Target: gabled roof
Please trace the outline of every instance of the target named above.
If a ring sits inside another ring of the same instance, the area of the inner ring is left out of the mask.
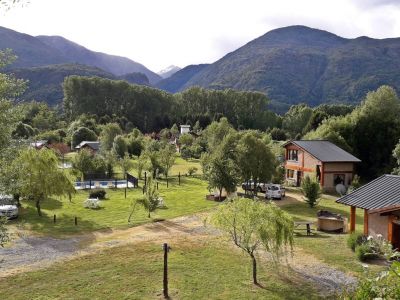
[[[350,193],[338,199],[336,202],[339,203],[364,209],[379,209],[387,207],[394,207],[400,205],[400,176],[394,175],[384,175],[357,189]]]
[[[100,146],[100,142],[98,141],[82,141],[79,145],[74,148],[79,149],[85,146],[87,146],[94,150],[99,150]]]
[[[285,147],[290,144],[293,144],[301,148],[322,162],[360,162],[362,161],[329,141],[323,140],[298,140],[296,141],[290,141],[283,145]]]

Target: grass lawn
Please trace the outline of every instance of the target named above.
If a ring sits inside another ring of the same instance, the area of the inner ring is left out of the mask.
[[[25,227],[38,233],[42,233],[56,236],[59,235],[73,233],[79,233],[101,229],[110,228],[121,228],[128,227],[128,219],[131,209],[131,204],[133,200],[142,197],[142,190],[140,189],[129,189],[127,192],[127,199],[125,199],[124,190],[106,190],[108,199],[102,201],[101,209],[95,210],[84,208],[82,203],[88,196],[88,191],[80,191],[73,198],[71,203],[68,199],[51,199],[45,201],[41,204],[43,216],[39,217],[33,202],[29,202],[23,201],[23,207],[17,220],[9,222],[12,224],[21,224]],[[215,206],[217,203],[204,200],[207,193],[207,183],[199,179],[184,176],[181,180],[181,184],[179,187],[177,178],[170,179],[169,189],[164,181],[159,182],[159,193],[164,199],[167,208],[159,209],[152,214],[152,218],[163,218],[167,219],[190,214],[205,210]],[[131,226],[148,222],[152,220],[147,218],[147,214],[142,208],[138,207],[133,216]],[[78,226],[74,226],[74,217],[78,216]],[[57,220],[56,224],[53,223],[53,215],[56,214]]]
[[[317,231],[313,236],[306,236],[304,231],[296,234],[295,241],[295,245],[301,248],[307,253],[313,255],[322,261],[328,264],[339,268],[344,271],[361,274],[363,270],[362,264],[356,259],[355,254],[347,246],[346,242],[349,234],[326,233]],[[311,208],[305,203],[299,202],[282,206],[281,208],[291,214],[295,221],[316,221],[316,215],[318,210],[327,210],[347,216],[349,221],[350,209],[348,206],[342,205],[335,202],[336,197],[326,196],[319,203],[317,207]],[[358,208],[356,218],[356,231],[362,232],[363,228],[363,210]],[[380,271],[383,267],[376,265],[370,265],[371,271]]]
[[[77,258],[62,264],[56,264],[44,270],[30,272],[10,277],[6,279],[0,279],[0,293],[12,299],[32,299],[162,299],[162,272],[163,253],[160,244],[146,243],[141,243],[106,250],[96,255]],[[290,272],[281,272],[286,275],[280,275],[274,265],[259,264],[259,281],[265,288],[257,287],[251,284],[251,267],[249,258],[239,251],[234,251],[223,242],[218,240],[194,241],[183,240],[171,246],[172,250],[169,255],[169,291],[172,299],[314,299],[318,298],[316,293],[310,285],[303,282]]]

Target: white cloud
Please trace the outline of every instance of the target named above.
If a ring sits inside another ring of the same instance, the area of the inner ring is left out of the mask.
[[[330,31],[341,36],[352,38],[363,35],[379,38],[400,36],[400,1],[391,0],[301,0],[230,0],[194,0],[190,1],[180,0],[116,0],[112,1],[98,0],[30,0],[30,4],[22,9],[18,7],[0,16],[0,25],[33,35],[43,34],[50,35],[60,35],[94,50],[128,57],[156,71],[172,64],[183,67],[188,64],[213,62],[229,52],[274,28],[297,24],[305,25]]]

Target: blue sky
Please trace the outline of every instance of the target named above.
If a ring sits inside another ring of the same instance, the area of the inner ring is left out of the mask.
[[[112,0],[31,0],[22,7],[18,6],[9,11],[0,13],[0,25],[32,35],[61,35],[92,50],[125,56],[143,64],[154,71],[158,71],[172,64],[183,67],[189,64],[208,63],[214,62],[227,53],[236,49],[251,40],[275,28],[292,25],[304,25],[330,31],[341,36],[351,38],[364,35],[377,38],[400,37],[400,0],[232,0]]]

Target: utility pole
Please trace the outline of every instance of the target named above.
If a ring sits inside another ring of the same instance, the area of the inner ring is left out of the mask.
[[[163,282],[163,294],[165,299],[169,299],[168,290],[168,253],[170,249],[171,251],[171,247],[169,247],[167,243],[165,243],[163,244],[164,256],[164,263]]]

